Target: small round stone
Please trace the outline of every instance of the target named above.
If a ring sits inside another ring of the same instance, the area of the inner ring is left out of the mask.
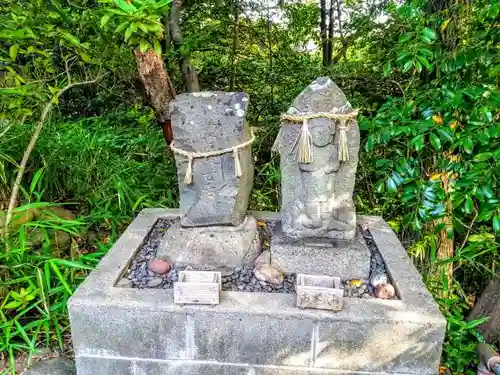
[[[148,281],[148,287],[155,288],[161,285],[163,281],[164,280],[160,277],[155,277]]]
[[[277,266],[270,264],[262,264],[254,269],[254,276],[259,280],[268,282],[272,284],[278,285],[282,283],[284,279],[283,273]]]
[[[386,284],[381,284],[376,287],[376,289],[375,294],[377,298],[386,299],[392,299],[395,295],[395,291],[394,287],[390,284],[384,283]]]
[[[370,283],[375,287],[376,287],[383,284],[387,284],[388,282],[388,277],[386,273],[379,271],[381,270],[376,270],[372,275],[370,278]]]
[[[158,259],[153,259],[148,263],[149,270],[156,274],[164,274],[168,273],[171,269],[170,265],[167,261]]]

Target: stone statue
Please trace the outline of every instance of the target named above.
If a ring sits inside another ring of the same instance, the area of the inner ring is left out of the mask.
[[[245,265],[252,265],[260,250],[256,219],[246,214],[253,181],[252,143],[254,138],[245,119],[248,103],[248,95],[241,92],[219,92],[202,92],[178,95],[170,104],[174,142],[170,145],[176,159],[180,196],[180,221],[173,223],[164,237],[155,257],[174,263],[192,265],[198,269],[219,270]]]
[[[195,93],[178,95],[170,104],[172,127],[174,138],[173,149],[175,154],[179,180],[181,223],[183,227],[193,227],[213,225],[238,225],[243,221],[247,208],[253,181],[253,165],[251,151],[251,132],[245,120],[249,97],[244,93],[210,92]],[[233,152],[232,147],[244,144]]]
[[[287,112],[282,118],[281,130],[275,145],[281,156],[281,190],[282,196],[281,225],[284,236],[294,239],[320,239],[351,240],[356,234],[356,220],[355,209],[352,197],[358,160],[359,142],[359,129],[355,120],[356,112],[351,106],[345,95],[332,80],[326,77],[320,77],[313,82],[296,98]]]

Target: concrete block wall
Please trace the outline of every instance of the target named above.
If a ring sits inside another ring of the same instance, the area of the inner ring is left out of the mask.
[[[309,375],[318,374],[431,375],[437,374],[444,335],[445,322],[417,272],[394,234],[380,218],[360,216],[359,220],[368,225],[390,272],[401,300],[391,301],[380,300],[348,299],[344,310],[337,313],[318,310],[301,310],[295,307],[295,295],[263,293],[223,292],[218,306],[180,306],[173,304],[173,290],[115,288],[114,286],[145,237],[158,218],[176,216],[178,211],[153,209],[142,212],[73,296],[69,304],[72,333],[76,356],[78,375],[112,374],[135,375],[151,374],[202,375]],[[272,218],[271,212],[262,214]]]

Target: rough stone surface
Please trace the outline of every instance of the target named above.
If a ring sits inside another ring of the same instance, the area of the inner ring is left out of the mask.
[[[280,268],[275,265],[267,263],[263,263],[256,266],[254,270],[254,275],[257,280],[269,282],[269,283],[278,285],[283,283],[284,277],[283,272]]]
[[[198,311],[193,314],[194,340],[197,350],[194,354],[194,360],[214,360],[222,362],[266,365],[264,364],[299,366],[305,366],[310,363],[311,335],[313,327],[313,321],[307,318],[295,317],[286,318],[269,315],[256,315],[243,312],[227,312],[223,314],[224,324],[220,324],[220,314],[207,311]]]
[[[394,287],[390,284],[383,283],[376,286],[376,290],[375,294],[377,298],[386,299],[392,299],[395,295],[395,291]]]
[[[253,265],[260,251],[260,242],[255,218],[247,216],[239,226],[214,226],[191,228],[183,228],[179,222],[174,223],[166,232],[156,255],[157,259],[164,259],[170,262],[196,266],[197,269],[218,270],[225,268],[232,268],[242,265]]]
[[[353,239],[356,231],[356,220],[355,209],[352,197],[355,182],[360,138],[359,129],[356,121],[349,122],[347,138],[349,161],[338,161],[339,143],[338,121],[324,118],[316,118],[308,121],[313,147],[313,160],[309,164],[299,163],[296,154],[296,142],[301,132],[302,124],[286,121],[282,124],[279,137],[276,144],[280,153],[281,185],[282,200],[281,205],[281,218],[284,234],[288,237],[296,239],[312,238]],[[347,113],[353,110],[344,93],[328,77],[320,77],[310,84],[293,102],[287,113],[293,115],[326,112]]]
[[[418,368],[417,374],[430,374],[435,375],[437,371],[437,365],[440,360],[440,350],[436,350],[436,345],[443,337],[442,333],[433,327],[407,322],[367,322],[363,323],[341,322],[320,322],[318,326],[317,351],[314,362],[314,367],[334,369],[368,371],[405,372],[413,371]]]
[[[255,261],[255,264],[256,266],[262,264],[270,264],[271,262],[271,253],[269,250],[265,250],[259,255]]]
[[[323,275],[340,277],[342,279],[368,279],[370,272],[370,251],[362,235],[358,233],[354,239],[350,241],[343,241],[336,244],[326,243],[322,246],[315,244],[299,243],[292,241],[283,234],[279,224],[275,225],[271,239],[271,261],[279,266],[285,273],[298,273],[316,275]]]
[[[54,358],[52,359],[45,360],[35,363],[24,375],[77,375],[75,364],[72,360],[65,358]]]
[[[251,152],[251,146],[239,149],[239,157],[242,173],[240,177],[236,177],[234,159],[232,151],[221,155],[194,159],[192,165],[193,180],[191,184],[185,184],[184,179],[188,162],[186,157],[175,154],[179,180],[181,219],[181,224],[186,227],[214,225],[239,225],[245,216],[253,181],[253,168]],[[189,152],[211,152],[233,147],[251,139],[250,129],[245,120],[248,103],[248,97],[245,93],[203,92],[178,95],[170,104],[173,136],[176,147]]]
[[[357,298],[346,298],[344,310],[336,313],[309,309],[303,310],[296,308],[294,294],[269,293],[222,292],[220,304],[215,306],[175,306],[172,289],[114,288],[118,279],[122,278],[132,260],[159,218],[172,218],[179,211],[159,210],[143,210],[71,298],[69,304],[70,319],[78,371],[78,375],[152,374],[199,375],[309,375],[313,374],[380,375],[433,375],[437,373],[446,324],[432,297],[425,288],[420,276],[393,232],[379,217],[358,217],[359,223],[365,223],[379,249],[400,300],[388,300]]]
[[[153,362],[139,359],[115,358],[82,357],[77,357],[78,370],[78,374],[87,375],[109,374],[118,375],[149,375],[153,374],[164,375],[366,375],[366,372],[331,370],[306,367],[263,365],[255,365],[224,363],[209,361],[177,360],[179,361],[162,360]],[[370,372],[371,375],[416,375],[414,374],[404,373]]]

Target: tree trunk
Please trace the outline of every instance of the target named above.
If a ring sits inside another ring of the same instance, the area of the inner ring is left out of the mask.
[[[182,0],[173,0],[171,7],[168,23],[171,39],[179,55],[178,57],[180,69],[183,76],[183,81],[187,91],[190,92],[196,92],[200,91],[200,87],[197,73],[191,64],[189,59],[189,55],[181,53],[180,48],[183,42],[182,31],[181,33],[180,22],[181,16]]]
[[[469,320],[474,320],[483,317],[489,317],[489,320],[478,328],[483,334],[486,341],[490,343],[494,343],[500,340],[500,277],[495,277],[490,283],[483,293],[469,316]]]
[[[337,16],[339,28],[339,32],[341,43],[341,52],[343,57],[345,62],[347,59],[346,55],[347,49],[347,43],[344,36],[343,32],[343,28],[341,18],[341,0],[334,0],[336,1],[337,11]],[[333,18],[331,18],[331,22],[333,23]],[[333,3],[332,6],[333,8]]]
[[[320,33],[322,44],[322,62],[324,66],[328,66],[328,46],[327,23],[327,17],[326,0],[320,0],[320,10],[321,14],[320,27]]]
[[[236,57],[236,53],[238,41],[239,21],[239,7],[238,0],[234,0],[233,7],[234,17],[234,21],[232,33],[232,41],[231,60],[230,65],[231,63],[231,76],[229,86],[229,91],[234,91],[236,82],[236,63],[235,65]]]
[[[168,74],[165,70],[162,58],[152,50],[143,53],[137,50],[134,51],[138,69],[139,77],[144,88],[146,95],[148,101],[155,111],[157,121],[162,128],[165,139],[168,145],[172,142],[172,134],[169,109],[169,104],[175,97],[175,90]]]
[[[444,224],[444,228],[440,231],[439,236],[438,247],[436,253],[436,257],[438,261],[443,261],[450,260],[444,267],[444,271],[448,286],[448,290],[443,292],[444,298],[451,289],[453,280],[453,263],[450,259],[452,259],[454,255],[454,237],[448,234],[453,232],[452,219],[453,209],[451,201],[449,199],[446,204],[446,215],[442,218],[434,221],[435,228],[439,225]],[[448,175],[443,174],[442,185],[444,190],[449,194],[450,188]],[[443,268],[439,268],[436,272],[436,276],[440,276]]]
[[[332,65],[333,45],[334,22],[334,16],[333,1],[335,0],[331,0],[330,2],[328,26],[328,35],[327,46],[328,44],[327,53],[327,63],[329,66]]]

